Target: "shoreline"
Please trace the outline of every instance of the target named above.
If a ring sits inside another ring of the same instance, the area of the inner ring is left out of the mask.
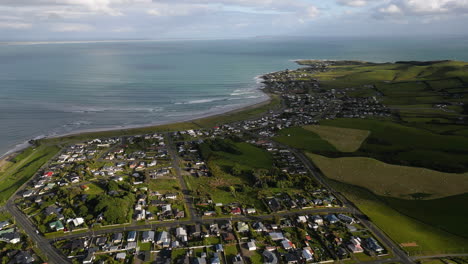
[[[261,101],[246,105],[237,108],[225,109],[220,112],[216,112],[206,113],[195,116],[185,118],[178,120],[164,122],[139,125],[124,126],[105,128],[87,129],[56,135],[39,136],[16,145],[12,148],[4,153],[0,154],[0,161],[6,160],[10,159],[33,145],[29,143],[32,140],[37,140],[58,139],[66,137],[78,136],[83,135],[102,132],[114,132],[135,129],[149,129],[153,128],[155,129],[162,126],[188,122],[193,122],[208,118],[214,118],[226,115],[230,115],[248,110],[255,109],[268,104],[272,101],[272,95],[264,91],[261,85],[262,82],[259,82],[259,88],[256,88],[267,98],[262,98]],[[254,77],[262,80],[264,75]]]

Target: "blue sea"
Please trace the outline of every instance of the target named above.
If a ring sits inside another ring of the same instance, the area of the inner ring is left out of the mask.
[[[179,121],[227,111],[265,100],[266,96],[261,91],[258,76],[273,71],[297,68],[294,59],[349,59],[382,62],[404,60],[440,60],[445,59],[468,60],[468,38],[456,37],[440,39],[429,38],[301,38],[288,37],[283,39],[275,38],[261,38],[238,40],[144,41],[86,42],[78,43],[0,43],[0,156],[30,139],[46,136],[53,136],[88,130],[130,127]]]

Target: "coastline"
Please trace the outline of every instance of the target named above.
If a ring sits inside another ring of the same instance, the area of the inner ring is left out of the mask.
[[[132,130],[145,129],[151,130],[152,129],[157,129],[160,127],[181,124],[189,122],[192,123],[206,119],[216,118],[224,116],[230,116],[240,112],[256,109],[269,104],[272,102],[273,98],[271,94],[264,91],[260,81],[258,90],[266,97],[260,99],[261,101],[235,108],[223,109],[221,111],[206,113],[177,120],[164,122],[141,125],[125,126],[112,127],[108,128],[100,128],[74,131],[69,133],[54,135],[40,136],[31,140],[47,141],[48,140],[60,139],[68,137],[72,137],[88,135],[95,133],[115,132],[116,133],[120,132],[125,133],[127,130],[130,134]],[[32,146],[28,140],[15,146],[6,152],[0,155],[0,161],[11,159],[24,150]],[[263,75],[254,77],[263,80]]]

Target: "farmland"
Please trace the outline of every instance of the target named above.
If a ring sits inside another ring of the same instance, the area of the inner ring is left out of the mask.
[[[315,163],[326,176],[332,179],[366,188],[373,191],[376,194],[400,198],[420,198],[421,195],[427,198],[438,198],[465,193],[468,185],[468,174],[452,174],[439,172],[427,169],[386,164],[371,158],[353,157],[337,158],[335,159],[313,154],[308,154],[309,158]]]
[[[444,135],[436,133],[423,129],[404,125],[389,121],[366,119],[346,119],[324,120],[321,124],[329,126],[367,130],[370,131],[370,135],[357,151],[352,155],[371,157],[388,163],[421,167],[442,171],[451,172],[463,172],[468,170],[468,163],[466,160],[466,149],[468,149],[468,138],[456,135]]]
[[[292,127],[294,128],[289,128],[279,131],[278,136],[274,138],[277,141],[295,148],[313,152],[337,152],[337,150],[332,144],[327,141],[323,139],[317,134],[310,130],[300,127]]]
[[[337,149],[342,152],[353,152],[359,149],[364,140],[369,136],[370,132],[365,130],[352,129],[346,128],[340,128],[328,126],[305,126],[304,128],[313,132],[319,135],[323,139],[327,141],[331,144]]]

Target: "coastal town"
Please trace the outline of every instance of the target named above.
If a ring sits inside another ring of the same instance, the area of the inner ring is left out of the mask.
[[[358,118],[391,116],[391,111],[374,97],[347,96],[351,89],[322,89],[319,82],[311,77],[314,72],[325,71],[331,62],[322,62],[296,71],[288,70],[265,75],[263,91],[280,98],[280,105],[259,117],[220,125],[207,129],[195,129],[106,138],[98,138],[65,146],[61,151],[35,174],[30,181],[11,198],[7,209],[14,217],[0,223],[0,240],[3,245],[25,243],[26,238],[12,222],[21,222],[26,232],[35,232],[36,243],[51,246],[46,260],[55,263],[222,263],[226,264],[257,263],[373,263],[394,262],[411,263],[405,254],[400,250],[353,205],[329,186],[320,173],[299,151],[273,140],[283,128],[315,124],[321,120],[341,117]],[[42,257],[29,249],[16,248],[0,253],[10,259],[9,263],[40,263]]]

